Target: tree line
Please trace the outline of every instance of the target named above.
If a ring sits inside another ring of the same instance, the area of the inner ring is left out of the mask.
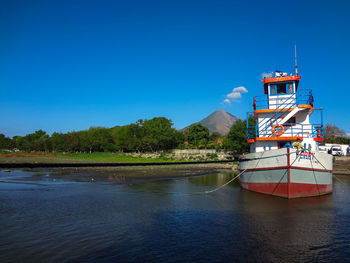
[[[0,133],[0,149],[7,149],[11,150],[16,149],[23,151],[68,152],[85,152],[89,153],[96,152],[151,152],[164,151],[177,148],[180,149],[225,149],[232,150],[233,145],[232,136],[237,136],[237,127],[243,128],[241,132],[245,133],[245,128],[244,121],[238,121],[236,127],[231,135],[223,136],[216,132],[210,134],[209,129],[199,123],[195,123],[185,130],[179,131],[174,128],[171,120],[163,117],[156,117],[149,120],[139,120],[132,124],[110,128],[98,127],[92,127],[86,130],[63,133],[54,132],[51,136],[42,130],[38,130],[33,133],[22,136],[14,136],[12,139]],[[241,134],[239,137],[240,142],[245,144],[245,135]]]
[[[341,144],[350,144],[350,140],[349,136],[347,136],[346,132],[335,125],[330,124],[326,124],[324,128],[324,138],[326,143]]]
[[[14,136],[12,139],[0,133],[0,149],[6,149],[10,150],[17,149],[23,151],[68,152],[84,152],[88,153],[97,152],[151,152],[164,151],[172,149],[206,149],[227,150],[237,154],[249,152],[249,146],[247,142],[246,125],[246,120],[237,120],[233,125],[227,135],[223,136],[216,132],[210,134],[209,129],[199,123],[192,124],[188,129],[181,131],[175,129],[171,120],[163,117],[156,117],[149,120],[139,120],[135,123],[123,126],[117,126],[112,128],[96,127],[92,127],[87,130],[64,133],[59,133],[55,132],[50,136],[45,131],[39,130],[24,136]],[[346,136],[345,132],[334,125],[327,124],[324,129],[325,143],[350,144],[350,138]],[[249,121],[253,123],[254,119]]]

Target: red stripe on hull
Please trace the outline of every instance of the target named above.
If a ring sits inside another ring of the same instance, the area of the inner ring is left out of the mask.
[[[248,190],[266,194],[278,196],[288,198],[288,183],[249,183],[241,182],[241,187]]]
[[[311,184],[295,183],[291,183],[290,185],[290,189],[289,198],[305,197],[312,196],[317,196],[331,193],[332,191],[332,184]]]
[[[255,171],[270,170],[285,169],[289,168],[288,164],[287,166],[269,167],[258,168],[246,169],[246,171]],[[292,166],[289,167],[292,169],[304,170],[311,171],[329,172],[331,173],[333,172],[332,170],[320,169],[304,167]],[[243,171],[241,168],[240,171]]]
[[[332,193],[332,184],[324,185],[326,184],[317,184],[319,185],[314,184],[294,183],[247,183],[241,182],[241,187],[248,190],[270,195],[278,196],[288,198],[308,197],[313,196],[317,196]]]

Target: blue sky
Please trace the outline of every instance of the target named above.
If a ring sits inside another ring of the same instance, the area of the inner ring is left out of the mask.
[[[299,71],[302,78],[300,86],[313,89],[316,107],[323,107],[325,122],[334,124],[350,133],[349,81],[350,69],[350,1],[173,1],[85,1],[72,0],[14,1],[0,1],[0,132],[8,136],[23,135],[41,129],[51,133],[87,129],[91,126],[110,127],[132,123],[141,118],[148,119],[157,116],[163,116],[172,119],[176,128],[182,128],[205,117],[217,109],[224,109],[240,118],[245,118],[246,112],[251,110],[252,97],[262,94],[261,74],[275,70],[293,72],[294,60],[294,42],[297,42]],[[249,92],[241,92],[242,97],[229,103],[222,103],[233,89],[242,86]]]

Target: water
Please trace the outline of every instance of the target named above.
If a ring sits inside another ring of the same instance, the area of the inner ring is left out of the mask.
[[[350,176],[338,176],[345,184],[334,181],[334,194],[321,197],[290,200],[250,192],[240,189],[238,183],[233,183],[210,195],[192,194],[194,192],[210,190],[232,178],[233,174],[223,173],[186,178],[160,179],[129,179],[122,176],[93,180],[88,179],[78,180],[80,176],[62,177],[49,172],[14,171],[10,173],[0,172],[0,262],[209,262],[344,262],[350,258]]]

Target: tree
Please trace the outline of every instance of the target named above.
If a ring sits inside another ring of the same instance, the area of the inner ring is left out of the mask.
[[[338,127],[335,125],[330,124],[326,124],[324,128],[324,136],[325,142],[330,143],[348,143],[349,139],[345,137],[347,137],[347,136],[344,130],[342,130]]]
[[[216,132],[214,132],[210,135],[209,140],[208,147],[211,148],[215,148],[219,152],[223,145],[223,137],[220,133]]]
[[[49,135],[47,135],[45,131],[39,130],[38,130],[33,133],[27,135],[23,137],[19,136],[15,136],[13,139],[14,142],[16,147],[21,150],[28,151],[50,151],[51,147],[49,139]]]
[[[66,134],[65,133],[65,138],[64,147],[65,151],[72,152],[77,152],[81,151],[81,145],[80,140],[81,142],[81,136],[80,132],[70,132]]]
[[[93,151],[101,152],[102,151],[106,152],[110,151],[114,151],[115,148],[112,135],[110,129],[105,128],[101,127],[91,127],[88,131],[89,134],[91,138],[92,147]]]
[[[6,137],[5,136],[4,134],[0,134],[0,149],[8,149],[12,148],[13,144],[12,146],[12,142],[10,138]]]
[[[128,125],[127,135],[126,142],[125,141],[128,151],[137,151],[139,152],[143,150],[142,147],[142,143],[143,131],[142,129],[143,121],[141,120],[136,121],[138,122]]]
[[[162,117],[156,117],[152,119],[144,121],[142,127],[143,131],[143,135],[144,135],[142,139],[143,145],[144,150],[156,151],[163,150],[167,150],[172,148],[176,146],[176,136],[175,138],[176,130],[172,127],[173,123],[169,119]]]
[[[115,146],[116,150],[121,151],[126,151],[130,150],[128,148],[127,142],[129,134],[129,125],[125,125],[127,126],[117,126],[113,128],[112,128],[111,132],[112,136]]]
[[[232,126],[224,141],[224,145],[227,150],[231,151],[236,154],[240,154],[249,151],[249,144],[247,143],[246,124],[246,120],[237,120]]]
[[[82,131],[78,132],[79,142],[79,150],[82,151],[91,153],[94,152],[110,152],[115,150],[116,149],[114,141],[112,134],[112,130],[107,128],[101,127],[90,127],[89,130]]]
[[[195,123],[190,126],[188,130],[188,143],[192,146],[196,148],[199,148],[199,146],[206,148],[209,138],[209,129],[201,124],[199,123]]]
[[[111,133],[115,144],[116,149],[122,151],[154,151],[165,150],[177,147],[179,144],[184,142],[184,137],[182,133],[176,131],[176,129],[172,127],[173,123],[169,119],[162,117],[156,117],[150,120],[139,120],[135,123],[125,126],[118,127],[118,126],[111,129]]]
[[[29,151],[29,143],[25,140],[23,136],[14,136],[12,140],[15,148],[19,149],[20,150],[26,150],[28,149]]]
[[[184,149],[185,147],[185,143],[186,137],[184,133],[180,131],[176,131],[174,135],[174,148],[179,148]]]
[[[66,151],[65,142],[65,134],[59,133],[54,132],[51,136],[50,139],[52,150],[57,152],[61,152]]]

